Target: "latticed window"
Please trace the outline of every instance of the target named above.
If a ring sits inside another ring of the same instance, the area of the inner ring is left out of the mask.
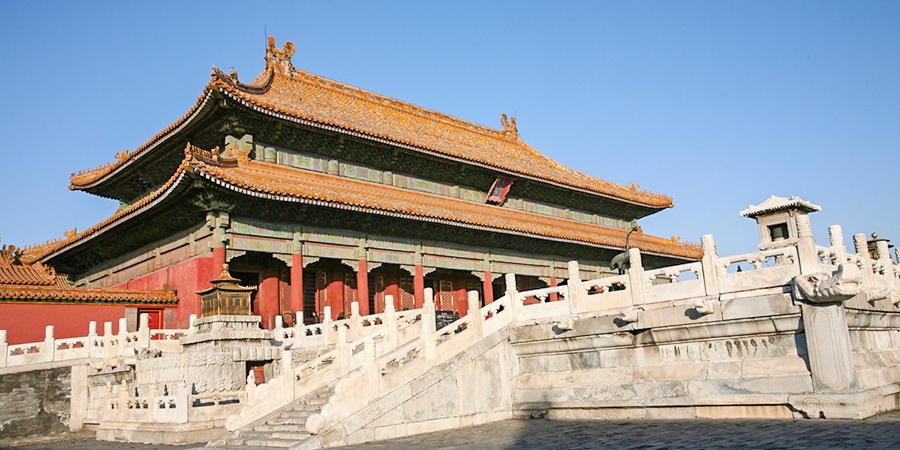
[[[291,287],[288,281],[290,278],[290,268],[283,268],[281,271],[281,278],[279,281],[280,285],[281,309],[280,311],[283,316],[286,313],[293,313],[291,306]]]
[[[413,279],[409,277],[404,277],[399,280],[400,296],[400,310],[405,310],[414,309],[415,307],[414,286]]]
[[[375,308],[376,313],[380,313],[384,311],[385,305],[385,286],[384,275],[375,277]]]
[[[439,280],[439,284],[438,295],[435,296],[435,303],[436,310],[447,311],[454,310],[453,293],[453,282],[450,280]]]
[[[316,310],[322,322],[324,319],[324,308],[327,304],[327,288],[328,284],[327,279],[327,273],[323,271],[315,271]]]
[[[343,302],[345,318],[349,318],[352,310],[351,307],[352,302],[356,301],[357,294],[356,285],[356,278],[354,273],[349,273],[344,273],[344,289]]]

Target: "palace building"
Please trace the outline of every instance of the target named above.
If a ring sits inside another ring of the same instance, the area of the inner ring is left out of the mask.
[[[586,278],[608,273],[611,259],[625,250],[626,236],[634,221],[672,206],[672,198],[595,178],[555,162],[519,139],[515,118],[501,117],[502,130],[471,123],[295,69],[292,63],[293,43],[279,49],[270,37],[264,71],[249,83],[216,69],[196,103],[184,116],[132,151],[119,152],[110,164],[72,175],[70,188],[119,201],[120,209],[111,217],[84,231],[67,233],[66,238],[23,249],[18,265],[50,267],[69,276],[59,288],[97,293],[140,292],[153,301],[121,303],[131,325],[142,312],[150,315],[151,327],[186,328],[190,315],[200,313],[199,291],[207,288],[226,262],[242,285],[258,286],[251,306],[265,328],[273,328],[278,314],[289,324],[322,316],[328,305],[334,319],[351,315],[351,302],[358,301],[360,314],[380,313],[389,294],[397,311],[421,307],[426,286],[434,289],[436,309],[466,315],[466,291],[477,290],[486,304],[502,292],[502,274],[515,273],[521,290],[555,285],[566,278],[566,260],[578,259]],[[701,259],[701,246],[643,234],[639,229],[630,235],[629,246],[640,249],[645,268]],[[56,280],[48,275],[40,279],[48,288]]]

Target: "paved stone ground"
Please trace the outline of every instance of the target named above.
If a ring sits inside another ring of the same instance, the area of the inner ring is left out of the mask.
[[[639,450],[698,449],[900,449],[900,410],[862,421],[824,420],[703,420],[564,422],[541,420],[508,421],[373,443],[342,447],[343,450],[368,450],[473,449],[477,450],[518,449],[563,449],[568,450],[602,448]],[[20,447],[32,450],[155,450],[198,449],[201,445],[169,446],[100,442],[91,439]],[[233,447],[248,450],[255,450],[250,447]]]

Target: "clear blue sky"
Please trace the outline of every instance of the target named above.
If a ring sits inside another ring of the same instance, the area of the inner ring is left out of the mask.
[[[646,233],[698,242],[702,234],[713,233],[721,256],[754,251],[758,240],[755,223],[737,212],[768,197],[797,195],[824,208],[811,216],[816,240],[825,245],[828,225],[841,223],[849,246],[851,234],[875,232],[899,244],[900,130],[900,2],[650,2],[423,2],[213,2],[5,2],[0,20],[0,83],[4,88],[0,118],[2,137],[0,173],[0,243],[20,246],[62,236],[75,225],[80,231],[110,216],[118,203],[67,189],[69,174],[113,160],[116,152],[137,147],[189,110],[209,80],[210,67],[235,68],[245,82],[264,69],[265,34],[296,43],[293,64],[299,69],[498,129],[501,113],[517,116],[520,136],[532,146],[561,163],[600,178],[671,195],[676,206],[641,221]]]

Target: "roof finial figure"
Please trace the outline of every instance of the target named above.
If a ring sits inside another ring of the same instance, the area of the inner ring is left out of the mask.
[[[267,66],[271,66],[276,70],[282,73],[289,74],[295,69],[291,62],[291,59],[295,51],[294,43],[286,41],[283,49],[277,49],[275,46],[275,37],[269,37],[266,55]]]
[[[501,122],[503,126],[502,133],[516,138],[518,137],[518,133],[515,116],[510,119],[507,118],[506,114],[501,114]]]

